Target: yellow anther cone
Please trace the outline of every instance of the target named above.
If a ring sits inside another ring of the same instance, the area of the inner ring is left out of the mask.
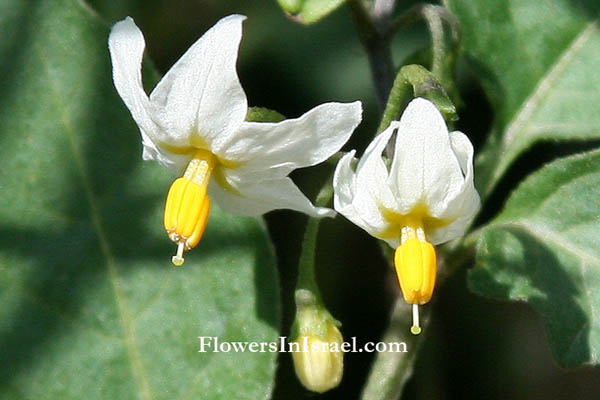
[[[175,180],[169,190],[165,204],[164,221],[164,226],[170,239],[178,244],[177,254],[172,259],[173,263],[178,266],[184,264],[183,251],[192,249],[198,244],[205,230],[210,210],[210,200],[206,193],[211,173],[216,163],[216,158],[209,151],[199,150],[190,162],[183,176]]]
[[[177,220],[179,213],[179,205],[183,196],[188,180],[184,178],[179,178],[174,181],[169,190],[166,201],[164,216],[164,227],[167,231],[170,237],[175,230],[177,225]]]
[[[430,301],[434,289],[437,270],[435,248],[428,242],[424,242],[415,238],[408,240],[396,249],[394,260],[397,274],[404,298],[408,303],[421,305]]]
[[[196,222],[195,227],[191,235],[187,240],[186,245],[190,248],[194,248],[198,244],[202,237],[206,228],[206,226],[210,211],[210,198],[207,196],[205,196],[198,218]]]
[[[206,188],[192,182],[189,182],[186,187],[180,206],[178,218],[177,233],[183,238],[190,238],[196,229],[203,206],[206,199]]]

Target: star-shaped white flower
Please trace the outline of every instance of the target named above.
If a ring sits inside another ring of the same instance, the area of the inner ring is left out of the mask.
[[[435,284],[436,260],[434,246],[462,236],[480,207],[480,199],[473,183],[473,148],[468,138],[458,130],[449,133],[442,115],[433,103],[421,98],[417,98],[409,103],[399,122],[395,121],[384,131],[373,140],[353,170],[354,150],[339,160],[334,176],[334,206],[337,211],[373,236],[383,240],[396,249],[395,264],[400,284],[405,298],[413,307],[415,320],[412,332],[420,333],[417,305],[429,302]],[[381,155],[395,132],[394,154],[389,168]]]
[[[178,254],[172,260],[178,265],[183,263],[183,251],[195,247],[203,233],[210,207],[207,191],[224,210],[240,215],[257,216],[274,209],[289,208],[317,217],[335,215],[332,210],[313,206],[288,176],[292,170],[317,164],[325,160],[340,149],[360,122],[362,111],[360,102],[322,104],[298,118],[275,123],[245,122],[248,111],[247,99],[236,74],[236,63],[244,16],[232,15],[221,20],[194,43],[162,79],[148,97],[142,86],[141,65],[145,44],[143,36],[131,17],[119,22],[111,29],[109,40],[115,86],[141,131],[144,160],[155,160],[179,174],[186,172],[171,186],[165,209],[165,227],[171,239],[178,244]]]

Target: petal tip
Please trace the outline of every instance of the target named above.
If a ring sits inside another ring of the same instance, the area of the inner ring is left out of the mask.
[[[328,218],[333,218],[337,215],[336,211],[333,210],[328,208],[320,207],[316,207],[316,217],[319,218],[327,217]]]
[[[108,43],[109,49],[113,57],[117,56],[122,57],[124,52],[126,54],[130,52],[137,53],[141,51],[142,53],[145,46],[145,40],[141,31],[130,16],[114,24],[111,29],[109,34]]]
[[[129,33],[139,32],[139,29],[135,23],[132,17],[128,16],[125,18],[115,23],[112,27],[110,33],[110,37],[116,34],[120,34]]]
[[[358,117],[358,121],[362,120],[362,116],[363,112],[362,102],[359,100],[356,101],[348,103],[337,103],[341,106],[346,109],[354,116]]]
[[[337,163],[336,167],[334,171],[334,175],[333,179],[334,183],[334,190],[335,188],[337,179],[339,179],[339,176],[343,171],[345,168],[351,169],[351,164],[355,157],[356,152],[357,151],[353,149],[341,157]]]
[[[243,21],[247,19],[247,16],[242,14],[232,14],[228,16],[223,18],[223,19],[227,19],[238,20]]]
[[[428,120],[435,119],[437,120],[441,118],[443,121],[443,117],[440,111],[434,103],[424,98],[418,97],[410,102],[407,106],[403,114],[411,117],[414,118],[424,119]]]
[[[232,14],[227,16],[220,19],[214,26],[222,25],[225,24],[229,23],[236,24],[236,23],[241,25],[247,18],[247,16],[240,14]]]
[[[349,105],[356,109],[362,114],[363,110],[362,106],[362,102],[359,100],[358,100],[351,103],[349,103]]]

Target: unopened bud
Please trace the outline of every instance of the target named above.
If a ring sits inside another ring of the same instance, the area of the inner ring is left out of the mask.
[[[343,342],[343,338],[339,330],[331,320],[328,324],[326,334],[322,337],[310,333],[301,334],[294,342],[299,344],[299,350],[292,353],[293,360],[296,374],[301,383],[308,389],[315,392],[322,393],[338,386],[342,378],[343,372],[343,352],[341,348]]]
[[[292,15],[298,14],[297,13],[301,10],[303,2],[302,0],[277,0],[281,8],[286,12]]]

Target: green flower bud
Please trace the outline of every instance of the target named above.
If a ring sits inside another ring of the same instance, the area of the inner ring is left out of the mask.
[[[329,390],[339,385],[343,374],[343,353],[342,348],[343,338],[338,327],[340,323],[333,318],[311,291],[299,288],[295,293],[297,309],[296,316],[292,329],[292,337],[297,337],[292,343],[293,349],[292,356],[297,377],[306,388],[312,391],[321,393]]]
[[[303,1],[301,0],[277,0],[281,8],[286,12],[292,15],[299,13],[302,7]]]
[[[308,389],[315,392],[322,393],[338,386],[342,378],[343,372],[343,353],[341,347],[343,342],[343,338],[339,330],[333,323],[329,323],[326,335],[324,337],[308,334],[301,334],[294,342],[299,344],[299,350],[292,353],[293,360],[296,374],[301,383]]]

